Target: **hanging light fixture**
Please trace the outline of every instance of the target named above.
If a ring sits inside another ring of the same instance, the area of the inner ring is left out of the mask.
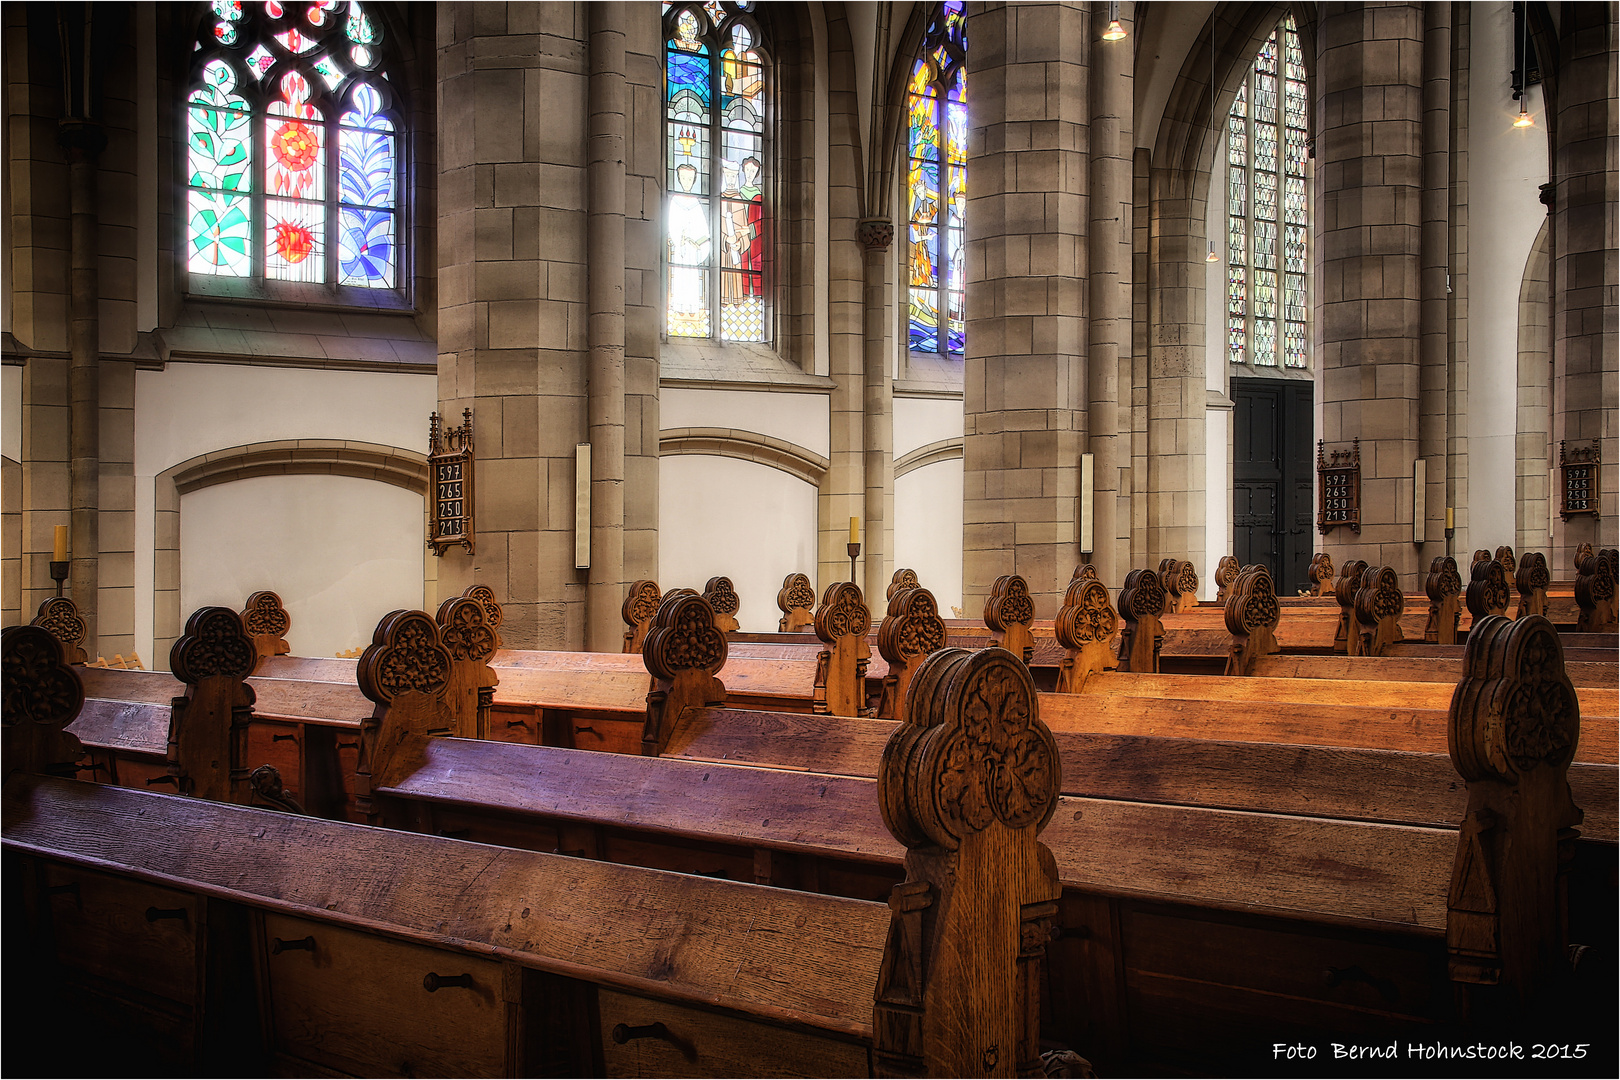
[[[1213,136],[1215,131],[1217,90],[1215,82],[1215,59],[1214,24],[1212,20],[1210,34],[1210,88],[1211,96],[1210,119],[1210,130]],[[1211,264],[1218,263],[1220,259],[1214,239],[1210,237],[1206,261]],[[1216,136],[1216,151],[1218,157],[1220,141]]]
[[[1512,126],[1516,128],[1529,128],[1534,126],[1533,119],[1527,110],[1528,78],[1529,61],[1528,34],[1529,11],[1527,6],[1520,8],[1521,38],[1517,68],[1514,74],[1515,78],[1514,97],[1519,101],[1519,112]]]
[[[1110,21],[1108,27],[1101,36],[1104,41],[1116,41],[1124,39],[1127,34],[1118,17],[1118,5],[1117,0],[1111,0],[1109,8]]]
[[[1513,125],[1516,128],[1527,128],[1534,127],[1534,122],[1532,117],[1526,110],[1526,104],[1524,99],[1521,95],[1519,113]]]
[[[1206,262],[1211,263],[1216,263],[1220,261],[1220,257],[1216,249],[1215,243],[1212,239],[1209,243],[1209,249],[1206,258]]]

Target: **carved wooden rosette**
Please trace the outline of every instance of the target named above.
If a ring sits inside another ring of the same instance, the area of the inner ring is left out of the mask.
[[[1492,559],[1476,561],[1472,566],[1471,578],[1465,593],[1466,605],[1474,620],[1490,615],[1506,615],[1510,594],[1508,580],[1500,563]]]
[[[1341,654],[1360,655],[1360,646],[1359,634],[1355,632],[1354,602],[1367,564],[1361,560],[1348,560],[1340,567],[1340,574],[1334,585],[1334,594],[1340,610],[1339,621],[1335,632],[1334,651]]]
[[[838,582],[828,587],[815,614],[814,625],[818,638],[829,646],[819,654],[815,682],[813,709],[814,713],[854,717],[866,715],[865,676],[870,657],[870,650],[866,638],[871,626],[870,614],[859,587],[850,582]]]
[[[649,625],[656,614],[663,597],[655,580],[641,579],[632,583],[621,609],[621,616],[628,628],[624,636],[624,653],[641,653]]]
[[[878,787],[885,825],[906,848],[907,879],[890,893],[891,922],[874,1000],[874,1072],[881,1076],[1042,1076],[1039,1042],[1041,969],[1061,894],[1054,858],[1037,837],[1056,809],[1062,771],[1053,738],[1039,718],[1035,686],[1024,664],[1004,649],[945,649],[927,658],[912,683],[903,721],[884,747]]]
[[[1550,572],[1544,554],[1539,552],[1525,552],[1520,559],[1519,566],[1514,576],[1514,583],[1520,597],[1515,617],[1522,618],[1528,615],[1545,615],[1547,611],[1546,590],[1550,583]]]
[[[1573,858],[1576,829],[1584,815],[1572,801],[1567,776],[1580,736],[1580,708],[1575,690],[1565,671],[1562,647],[1554,626],[1540,615],[1513,621],[1490,614],[1476,621],[1468,636],[1463,677],[1454,694],[1449,715],[1449,742],[1453,763],[1468,785],[1468,806],[1460,829],[1448,900],[1447,938],[1451,979],[1468,986],[1467,1009],[1469,1020],[1512,1019],[1541,1004],[1567,980],[1565,891],[1560,880]]]
[[[1577,630],[1582,633],[1613,633],[1616,629],[1616,600],[1615,593],[1616,579],[1610,560],[1601,553],[1587,556],[1574,583],[1574,595],[1580,611]]]
[[[1335,572],[1334,564],[1330,553],[1318,552],[1313,555],[1308,571],[1308,579],[1310,583],[1309,595],[1320,597],[1328,594],[1331,590]]]
[[[1215,580],[1217,587],[1216,602],[1224,603],[1231,587],[1235,582],[1241,570],[1240,563],[1233,555],[1223,555],[1218,562],[1215,574]]]
[[[1425,583],[1425,590],[1430,602],[1424,640],[1431,643],[1452,644],[1457,643],[1457,626],[1460,616],[1461,579],[1456,560],[1448,555],[1433,558]]]
[[[451,660],[445,698],[453,717],[452,734],[465,738],[489,738],[489,713],[492,706],[493,691],[499,680],[489,662],[498,647],[498,639],[494,629],[487,625],[487,609],[476,600],[463,595],[443,601],[436,614],[441,643]]]
[[[779,631],[784,633],[801,631],[814,625],[813,610],[817,602],[812,584],[807,576],[801,573],[792,573],[785,577],[777,598],[778,607],[783,613],[779,623]]]
[[[1101,580],[1094,564],[1081,564],[1076,567],[1071,577],[1071,582],[1084,580],[1095,581]]]
[[[9,626],[0,631],[0,728],[3,734],[3,766],[6,776],[16,772],[73,776],[84,749],[77,737],[63,730],[77,717],[85,699],[80,676],[65,659],[63,643],[43,626]]]
[[[1109,597],[1107,588],[1093,578],[1072,580],[1054,623],[1054,638],[1068,651],[1059,671],[1056,689],[1060,693],[1078,693],[1090,676],[1112,666],[1111,641],[1119,626],[1119,617]]]
[[[71,664],[84,664],[89,659],[82,646],[87,634],[87,624],[80,615],[74,601],[67,597],[50,597],[42,602],[30,624],[44,629],[61,643],[66,661]]]
[[[906,692],[918,666],[930,654],[944,647],[946,640],[946,627],[938,612],[937,602],[930,591],[917,585],[895,591],[892,586],[886,614],[879,627],[878,644],[880,653],[889,664],[889,673],[884,680],[877,716],[884,719],[900,720]]]
[[[1405,639],[1398,621],[1404,610],[1405,599],[1398,573],[1392,566],[1370,567],[1362,574],[1362,587],[1357,591],[1355,601],[1355,615],[1360,637],[1361,655],[1384,656],[1388,646]]]
[[[716,627],[723,633],[728,634],[739,630],[739,624],[735,616],[740,606],[740,600],[731,580],[723,575],[709,578],[702,595],[709,604],[714,614]]]
[[[258,591],[249,596],[241,613],[242,622],[253,643],[257,658],[289,654],[291,649],[284,637],[290,626],[290,618],[277,594],[269,591]]]
[[[484,608],[485,614],[484,624],[496,633],[496,649],[503,647],[498,630],[504,619],[504,611],[490,586],[475,584],[464,590],[463,596],[478,603]]]
[[[920,587],[920,583],[915,571],[907,567],[894,571],[885,596],[886,601],[893,599],[897,593],[903,589]]]
[[[175,678],[185,684],[185,693],[172,699],[167,752],[169,775],[174,777],[178,792],[213,801],[248,802],[249,796],[248,776],[253,764],[247,760],[247,737],[256,698],[254,690],[244,682],[260,659],[240,614],[225,607],[203,607],[194,612],[187,621],[185,632],[171,647],[170,668]]]
[[[1158,572],[1146,568],[1129,571],[1119,596],[1118,612],[1124,623],[1118,654],[1118,671],[1156,674],[1159,669],[1159,659],[1163,638],[1163,626],[1160,618],[1164,607],[1165,594]]]
[[[1164,614],[1172,614],[1188,610],[1197,604],[1198,575],[1190,561],[1167,558],[1160,561],[1159,574],[1166,596]]]
[[[1487,549],[1475,549],[1472,555],[1470,577],[1472,574],[1472,566],[1480,562],[1489,560],[1493,558],[1491,552]]]
[[[1280,620],[1280,608],[1268,568],[1263,565],[1254,565],[1245,569],[1237,580],[1225,606],[1225,624],[1233,637],[1225,674],[1231,675],[1250,675],[1257,659],[1280,651],[1274,634]]]
[[[643,756],[658,756],[664,749],[676,723],[687,708],[723,707],[727,691],[718,676],[728,655],[728,643],[706,598],[689,592],[676,592],[664,599],[649,630],[642,653],[645,666],[653,679],[644,725],[642,748]]]
[[[356,784],[356,805],[370,824],[378,824],[381,814],[372,793],[415,767],[430,736],[448,734],[456,722],[445,696],[449,687],[451,657],[441,642],[438,624],[426,612],[398,610],[385,616],[374,630],[373,641],[357,662],[357,680],[362,693],[377,706],[362,724]]]
[[[1505,577],[1510,583],[1514,579],[1518,565],[1513,548],[1510,546],[1504,545],[1497,548],[1494,557],[1498,563],[1502,565]]]
[[[303,805],[291,796],[285,789],[280,772],[276,767],[266,764],[255,768],[248,776],[249,805],[263,806],[301,815],[308,813]]]
[[[1576,573],[1579,574],[1585,559],[1594,554],[1593,546],[1589,543],[1582,543],[1577,546],[1576,550],[1572,559],[1572,566]]]
[[[1030,626],[1034,618],[1033,601],[1029,594],[1027,582],[1021,575],[1000,575],[995,581],[983,611],[983,617],[995,644],[1023,658],[1026,664],[1032,661],[1034,648]]]

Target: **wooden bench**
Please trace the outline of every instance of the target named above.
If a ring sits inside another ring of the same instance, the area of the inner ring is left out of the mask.
[[[1028,1075],[1041,1072],[1041,971],[1059,895],[1051,854],[1035,839],[1056,808],[1055,774],[980,814],[935,809],[944,777],[931,753],[886,765],[882,781],[890,826],[919,852],[888,906],[395,832],[47,777],[44,769],[70,765],[78,750],[61,732],[79,703],[56,640],[34,627],[32,637],[5,632],[7,778],[3,797],[9,973],[28,973],[31,993],[12,1010],[7,1054],[46,1053],[71,1038],[78,1054],[134,1053],[143,1066],[168,1070],[413,1075]],[[361,664],[362,683],[388,683],[396,705],[415,693],[399,673]],[[987,775],[1014,763],[985,744],[974,744],[966,764]],[[960,709],[917,730],[920,739],[963,732]],[[543,755],[549,749],[447,739],[437,742]],[[404,642],[416,612],[388,620],[390,640]]]

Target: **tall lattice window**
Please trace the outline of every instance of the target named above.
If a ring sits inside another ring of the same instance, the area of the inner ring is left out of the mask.
[[[1309,209],[1307,180],[1306,84],[1302,53],[1291,16],[1278,26],[1259,53],[1244,85],[1240,88],[1228,118],[1227,344],[1229,361],[1267,367],[1305,368],[1308,364],[1307,295]]]
[[[764,195],[767,188],[767,70],[758,27],[747,14],[753,4],[710,2],[664,5],[665,66],[667,334],[672,338],[716,338],[737,342],[769,341],[765,281],[769,234]]]
[[[909,348],[925,352],[962,353],[965,337],[963,236],[966,195],[967,102],[965,81],[965,17],[963,0],[947,0],[936,8],[927,28],[921,55],[914,64],[908,92],[909,140]]]
[[[193,72],[186,109],[187,269],[193,277],[307,283],[390,290],[399,285],[401,243],[398,136],[401,129],[390,84],[380,65],[382,27],[359,2],[261,3],[214,0],[193,52]]]

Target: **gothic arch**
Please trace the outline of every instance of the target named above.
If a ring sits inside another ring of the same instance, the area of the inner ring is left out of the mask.
[[[1515,478],[1515,504],[1518,508],[1517,551],[1539,550],[1549,543],[1547,528],[1552,492],[1549,472],[1554,462],[1552,439],[1551,244],[1551,217],[1545,219],[1527,258],[1521,284],[1518,307]]]

